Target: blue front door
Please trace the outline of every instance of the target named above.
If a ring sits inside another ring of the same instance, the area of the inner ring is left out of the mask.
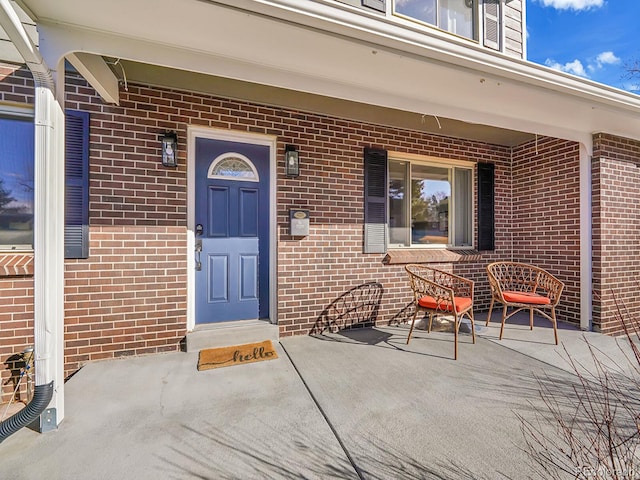
[[[265,318],[269,318],[269,147],[265,146],[218,140],[198,138],[196,142],[196,193],[195,197],[196,281],[196,323],[204,323]]]

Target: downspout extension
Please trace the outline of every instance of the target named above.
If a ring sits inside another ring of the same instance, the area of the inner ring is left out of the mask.
[[[34,396],[27,406],[7,419],[0,423],[0,443],[19,430],[37,420],[48,405],[52,399],[54,388],[54,382],[43,385],[36,385],[34,389]]]

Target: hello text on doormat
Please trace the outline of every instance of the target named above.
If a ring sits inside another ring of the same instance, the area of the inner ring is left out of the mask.
[[[278,355],[270,340],[267,340],[262,342],[201,350],[199,354],[198,367],[198,371],[236,365],[252,363],[261,361],[277,359]]]

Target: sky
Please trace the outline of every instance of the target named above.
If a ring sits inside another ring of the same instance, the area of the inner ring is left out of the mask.
[[[640,0],[526,0],[527,42],[527,60],[640,95],[640,74],[634,79],[626,78],[626,69],[636,61],[640,63]]]

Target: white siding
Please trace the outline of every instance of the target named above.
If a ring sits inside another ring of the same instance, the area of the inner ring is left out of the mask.
[[[519,58],[524,58],[525,54],[524,43],[525,30],[524,19],[524,0],[505,0],[503,22],[504,40],[504,53],[511,56]]]
[[[24,63],[24,60],[10,41],[5,31],[0,26],[0,61],[20,64]],[[12,2],[14,8],[24,26],[27,33],[37,46],[39,44],[36,26],[34,21],[30,19],[26,13],[14,2]]]

